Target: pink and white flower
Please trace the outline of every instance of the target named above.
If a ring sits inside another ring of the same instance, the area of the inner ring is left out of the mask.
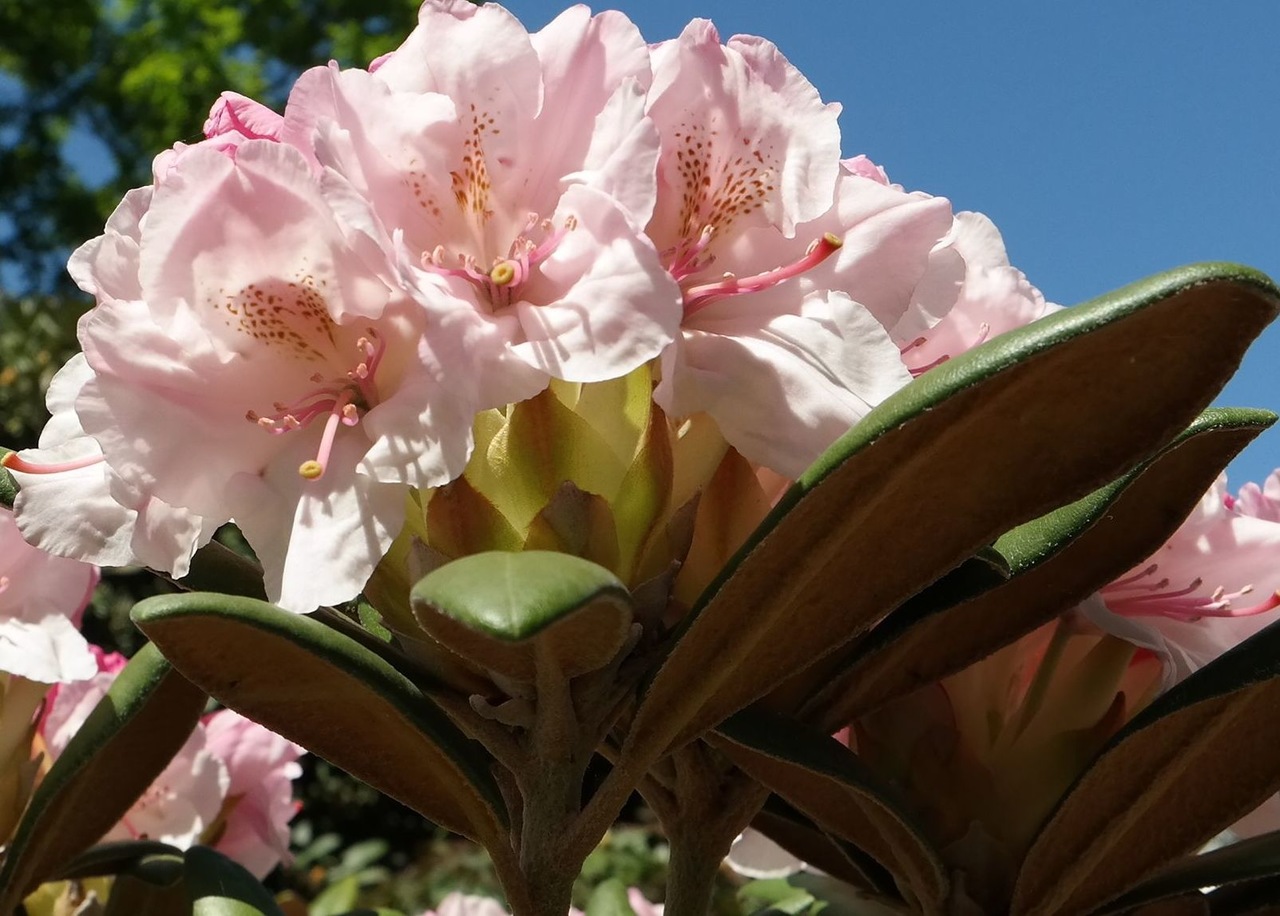
[[[205,731],[198,726],[160,775],[103,839],[110,840],[150,838],[185,848],[198,842],[202,834],[216,819],[229,783],[226,768],[207,750]],[[59,685],[50,691],[40,729],[50,763],[56,761],[93,710],[106,694],[125,663],[125,658],[115,653],[105,653],[94,646],[98,672],[89,680]]]
[[[1061,306],[1048,303],[1022,272],[1011,266],[999,231],[987,216],[978,213],[958,212],[950,233],[931,253],[929,267],[915,291],[911,308],[893,328],[893,336],[902,348],[903,359],[914,376],[991,339],[1059,310]]]
[[[366,210],[350,213],[396,264],[401,282],[432,317],[466,329],[467,347],[486,367],[486,408],[524,399],[544,388],[551,377],[586,383],[621,376],[657,355],[674,336],[679,320],[679,293],[641,229],[653,207],[657,136],[644,111],[644,92],[650,80],[647,48],[635,27],[617,12],[591,17],[583,7],[570,9],[533,37],[505,9],[492,3],[478,7],[462,0],[428,0],[420,10],[420,24],[400,48],[381,61],[375,72],[315,68],[299,79],[286,110],[285,140],[313,152],[331,190],[368,201]]]
[[[209,751],[225,765],[229,774],[229,784],[221,814],[222,828],[214,844],[218,850],[241,864],[258,877],[263,877],[277,865],[290,860],[288,823],[300,808],[292,797],[292,782],[303,773],[297,759],[305,752],[303,748],[229,709],[222,709],[207,717],[204,723]]]
[[[100,444],[112,473],[129,487],[216,525],[234,518],[264,565],[269,598],[299,613],[356,595],[403,521],[405,487],[441,485],[461,472],[469,453],[474,402],[455,338],[439,325],[428,334],[424,312],[388,286],[358,239],[349,243],[300,151],[270,140],[248,139],[239,145],[234,158],[204,147],[187,150],[154,192],[137,222],[136,235],[114,260],[83,259],[77,277],[100,301],[81,322],[80,337],[92,375],[81,387],[74,408],[85,432]]]
[[[723,45],[712,23],[695,19],[677,39],[656,46],[649,111],[662,137],[657,207],[648,228],[683,296],[682,336],[662,354],[662,378],[654,397],[674,417],[709,412],[731,444],[749,459],[793,478],[878,402],[910,380],[896,346],[885,331],[908,307],[911,291],[926,267],[929,252],[951,225],[947,201],[907,194],[840,166],[837,105],[823,104],[813,86],[767,40],[737,35]]]

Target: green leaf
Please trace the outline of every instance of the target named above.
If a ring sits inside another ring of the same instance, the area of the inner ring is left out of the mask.
[[[351,875],[327,887],[311,902],[307,916],[336,916],[349,911],[357,905],[360,891],[359,879],[355,875]]]
[[[626,886],[620,881],[616,879],[609,879],[598,885],[591,894],[585,910],[585,916],[636,916],[629,902]]]
[[[146,858],[156,856],[181,856],[181,851],[174,846],[154,840],[127,840],[104,843],[93,847],[76,857],[54,876],[54,880],[80,879],[90,877],[116,874],[129,870]]]
[[[863,850],[891,872],[925,912],[938,912],[950,885],[941,858],[901,801],[844,744],[789,719],[753,709],[741,712],[722,723],[710,740],[743,771],[770,789],[825,830]]]
[[[804,709],[805,719],[823,731],[833,731],[887,701],[950,674],[1027,633],[1076,604],[1159,549],[1193,509],[1220,472],[1256,435],[1274,422],[1276,416],[1263,410],[1209,409],[1165,449],[1118,480],[1081,499],[1006,533],[994,545],[1013,573],[1006,579],[976,575],[963,582],[947,577],[898,608],[841,662],[842,673],[826,672],[826,687]]]
[[[482,667],[520,680],[533,681],[538,665],[551,664],[568,678],[601,668],[616,656],[628,637],[632,622],[631,598],[625,586],[609,571],[577,556],[547,551],[527,551],[518,553],[488,552],[458,559],[427,575],[413,590],[413,607],[422,627],[445,646]]]
[[[1010,528],[1082,495],[1124,472],[1182,431],[1230,377],[1250,342],[1277,313],[1277,291],[1265,277],[1245,268],[1214,264],[1173,271],[1005,334],[930,371],[879,405],[796,482],[685,621],[681,635],[646,691],[622,752],[624,765],[638,773],[673,746],[695,737],[876,623],[894,608]],[[927,512],[927,532],[903,519]]]
[[[1280,743],[1274,739],[1280,724],[1280,624],[1274,624],[1225,653],[1157,699],[1120,731],[1064,796],[1031,845],[1014,889],[1013,914],[1090,910],[1121,895],[1147,877],[1205,843],[1280,789]]]
[[[1202,854],[1189,856],[1177,861],[1146,880],[1105,907],[1102,913],[1117,913],[1139,905],[1195,891],[1207,887],[1218,887],[1280,875],[1280,830],[1248,839]]]
[[[316,621],[252,599],[214,594],[193,593],[152,597],[137,604],[132,615],[137,624],[184,674],[221,702],[298,743],[435,822],[488,845],[506,841],[505,809],[489,771],[489,756],[461,733],[415,685],[369,648]]]
[[[186,741],[204,710],[206,695],[177,673],[153,646],[144,646],[123,670],[50,769],[34,795],[17,828],[0,873],[0,913],[9,913],[30,890],[63,868],[115,825],[161,772]]]
[[[184,859],[184,876],[192,907],[191,916],[283,916],[282,912],[269,892],[243,867],[214,850],[206,847],[197,846],[187,850]]]
[[[785,878],[753,880],[745,884],[737,891],[738,902],[746,913],[753,913],[761,911],[797,916],[807,912],[818,901],[808,891],[790,884]]]

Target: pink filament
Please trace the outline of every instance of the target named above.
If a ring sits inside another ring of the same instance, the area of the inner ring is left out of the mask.
[[[796,261],[750,277],[740,278],[727,274],[717,282],[689,286],[684,291],[684,313],[686,317],[714,302],[727,297],[767,289],[807,272],[822,263],[842,246],[842,240],[828,232],[809,246],[804,256]]]
[[[1152,564],[1143,570],[1109,584],[1101,590],[1104,599],[1111,611],[1124,616],[1162,616],[1180,620],[1193,621],[1202,617],[1238,618],[1262,614],[1280,607],[1280,593],[1273,594],[1259,603],[1245,607],[1238,607],[1233,603],[1253,591],[1249,584],[1229,594],[1221,586],[1208,596],[1193,594],[1203,586],[1203,580],[1199,576],[1183,587],[1169,590],[1171,583],[1168,577],[1153,580],[1160,564]]]

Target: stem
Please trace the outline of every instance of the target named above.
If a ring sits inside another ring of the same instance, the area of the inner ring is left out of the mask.
[[[658,785],[648,778],[640,784],[641,791],[661,822],[670,845],[670,858],[665,912],[678,916],[699,916],[708,912],[712,899],[716,875],[734,840],[759,812],[770,791],[749,778],[705,743],[696,742],[672,753],[668,759],[675,774],[674,784],[661,791],[653,791]]]
[[[701,916],[709,911],[712,901],[716,875],[733,839],[720,843],[716,838],[695,834],[691,836],[680,834],[669,836],[671,852],[664,911],[675,916]]]

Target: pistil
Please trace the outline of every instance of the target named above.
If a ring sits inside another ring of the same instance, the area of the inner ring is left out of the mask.
[[[567,234],[577,227],[576,216],[568,216],[560,227],[534,213],[530,213],[522,229],[510,246],[506,257],[495,258],[486,270],[475,256],[467,254],[452,255],[441,245],[421,256],[422,268],[439,275],[464,279],[486,296],[495,308],[507,307],[517,300],[520,288],[536,267],[556,250]],[[542,236],[536,241],[531,236],[537,230]],[[451,266],[450,261],[455,262],[457,266]]]

